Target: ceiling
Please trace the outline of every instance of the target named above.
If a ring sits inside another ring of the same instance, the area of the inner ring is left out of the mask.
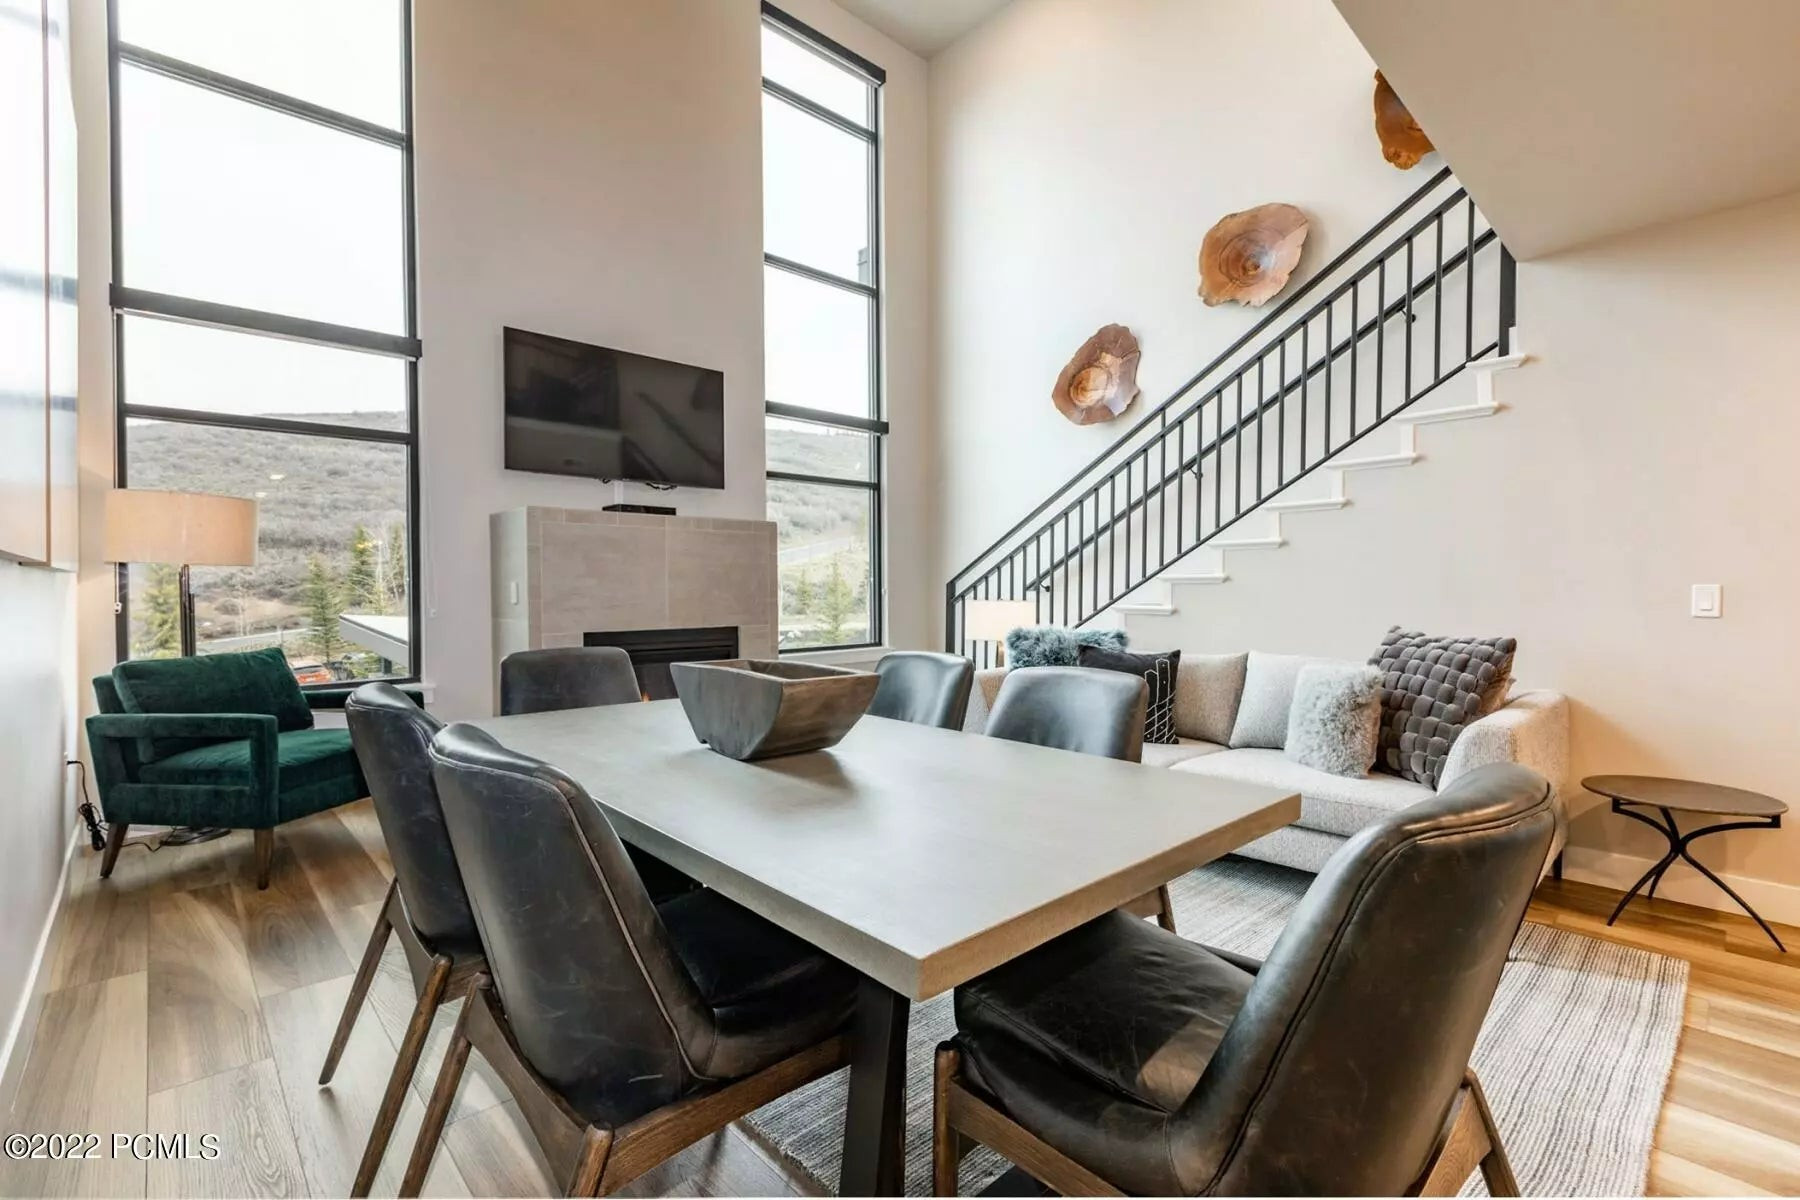
[[[1734,0],[1727,4],[1680,0],[1506,0],[1335,0],[1337,7],[1515,254],[1533,258],[1609,235],[1800,190],[1800,86],[1795,86],[1800,35],[1800,1]]]
[[[839,6],[922,57],[930,58],[1012,1],[1010,0],[836,0]]]

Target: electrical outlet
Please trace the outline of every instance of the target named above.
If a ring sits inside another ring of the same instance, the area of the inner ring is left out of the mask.
[[[1716,619],[1722,617],[1722,586],[1718,584],[1694,584],[1691,590],[1691,604],[1690,615],[1695,618]]]

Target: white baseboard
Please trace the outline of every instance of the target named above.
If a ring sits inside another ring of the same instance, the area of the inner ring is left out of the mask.
[[[78,819],[68,841],[53,901],[42,928],[30,969],[24,978],[11,1024],[0,1052],[0,1113],[10,1114],[17,1099],[44,1002],[44,967],[50,960],[60,928],[60,918],[68,892],[72,863],[86,831]]]
[[[1574,846],[1566,848],[1564,858],[1565,876],[1577,881],[1625,891],[1652,866],[1655,860]],[[1800,926],[1800,886],[1720,872],[1720,876],[1768,921]],[[1658,888],[1658,896],[1707,908],[1743,915],[1741,910],[1711,882],[1686,863],[1679,862],[1670,868]]]

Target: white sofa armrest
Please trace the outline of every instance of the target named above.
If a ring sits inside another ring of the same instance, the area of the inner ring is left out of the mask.
[[[1439,786],[1440,790],[1477,767],[1510,761],[1530,768],[1547,778],[1559,795],[1564,791],[1569,765],[1569,706],[1565,695],[1549,691],[1530,691],[1514,696],[1505,706],[1467,726],[1450,749]]]
[[[979,670],[975,673],[963,727],[965,733],[984,734],[988,716],[1008,670],[1002,667]]]

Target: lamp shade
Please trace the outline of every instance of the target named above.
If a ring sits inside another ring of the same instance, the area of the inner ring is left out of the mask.
[[[115,489],[108,494],[104,510],[104,560],[117,563],[155,563],[216,566],[255,565],[257,550],[257,501],[209,494],[135,489]]]
[[[991,641],[1003,641],[1008,633],[1017,627],[1035,625],[1038,621],[1036,601],[1026,600],[969,600],[965,612],[965,636],[972,640]]]

